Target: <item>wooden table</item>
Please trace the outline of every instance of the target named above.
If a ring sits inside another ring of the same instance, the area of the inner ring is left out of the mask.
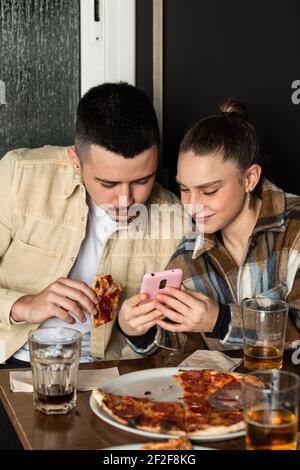
[[[0,371],[0,398],[25,450],[92,450],[126,444],[144,442],[150,439],[123,431],[104,422],[93,413],[89,404],[90,392],[79,392],[75,409],[65,415],[46,415],[34,410],[32,393],[15,393],[10,390],[9,379],[9,369]],[[102,362],[85,365],[81,368],[101,369],[118,366],[120,375],[138,370],[162,367],[173,367],[178,365],[187,355],[167,355],[143,359]],[[199,445],[221,449],[239,450],[245,448],[244,437],[221,442],[201,442]],[[291,354],[286,352],[284,358],[284,369],[300,374],[299,366],[293,365],[291,361]],[[241,351],[231,351],[225,353],[233,357],[241,357]],[[240,372],[247,372],[243,365],[236,370]]]

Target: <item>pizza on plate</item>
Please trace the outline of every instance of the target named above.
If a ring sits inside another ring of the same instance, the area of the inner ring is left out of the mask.
[[[96,306],[98,313],[92,316],[93,326],[97,327],[108,322],[112,321],[114,308],[117,306],[121,289],[119,285],[113,281],[112,275],[95,275],[92,284],[92,288],[96,293],[100,303]]]
[[[103,391],[98,389],[93,391],[93,396],[98,404],[104,411],[118,422],[127,426],[150,432],[173,434],[185,434],[185,421],[184,410],[182,404],[178,402],[162,402],[156,401],[146,398],[141,398],[129,396],[117,395]]]
[[[229,409],[213,406],[210,399],[215,393],[228,387],[239,387],[243,376],[237,373],[208,370],[180,370],[172,377],[182,390],[182,398],[175,402],[155,401],[148,398],[141,398],[129,396],[116,395],[102,390],[94,390],[93,395],[99,407],[114,419],[124,425],[146,431],[158,433],[183,435],[187,433],[189,437],[205,435],[218,435],[231,433],[244,429],[243,411],[239,408]]]
[[[179,438],[170,439],[166,441],[152,442],[147,443],[142,446],[141,450],[192,450],[192,445],[187,436],[185,434],[184,436],[180,436]]]

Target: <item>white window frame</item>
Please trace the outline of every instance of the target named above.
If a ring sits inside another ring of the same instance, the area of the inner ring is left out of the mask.
[[[100,21],[95,21],[95,0],[80,0],[80,6],[81,18],[80,22],[81,28],[81,96],[92,87],[105,82],[112,82],[125,81],[135,86],[136,62],[136,28],[135,23],[136,13],[135,0],[98,0]]]

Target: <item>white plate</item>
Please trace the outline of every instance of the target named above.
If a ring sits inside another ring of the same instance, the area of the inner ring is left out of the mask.
[[[176,382],[171,378],[180,370],[189,370],[192,368],[185,368],[176,367],[172,368],[161,368],[144,370],[122,375],[106,383],[102,387],[104,391],[114,394],[148,398],[160,401],[182,401],[182,393]],[[128,432],[157,439],[164,438],[169,438],[175,435],[145,431],[122,424],[118,422],[110,416],[104,411],[99,408],[95,399],[91,395],[90,406],[96,415],[111,425]],[[245,430],[225,434],[213,435],[189,436],[192,441],[219,441],[237,438],[245,435]]]
[[[142,450],[143,443],[139,443],[141,444],[130,444],[117,446],[108,448],[100,449],[101,450],[109,451],[120,450]],[[194,445],[193,447],[194,448],[188,451],[191,452],[194,450],[218,450],[216,449],[215,449],[207,447]]]

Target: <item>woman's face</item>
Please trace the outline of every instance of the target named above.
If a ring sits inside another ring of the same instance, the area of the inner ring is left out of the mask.
[[[197,224],[204,233],[212,234],[231,225],[241,212],[245,205],[246,200],[245,195],[246,189],[240,168],[239,170],[235,163],[230,161],[224,162],[221,154],[211,154],[198,157],[194,152],[190,151],[185,153],[180,154],[176,179],[179,185],[182,203],[191,205],[189,211]]]

